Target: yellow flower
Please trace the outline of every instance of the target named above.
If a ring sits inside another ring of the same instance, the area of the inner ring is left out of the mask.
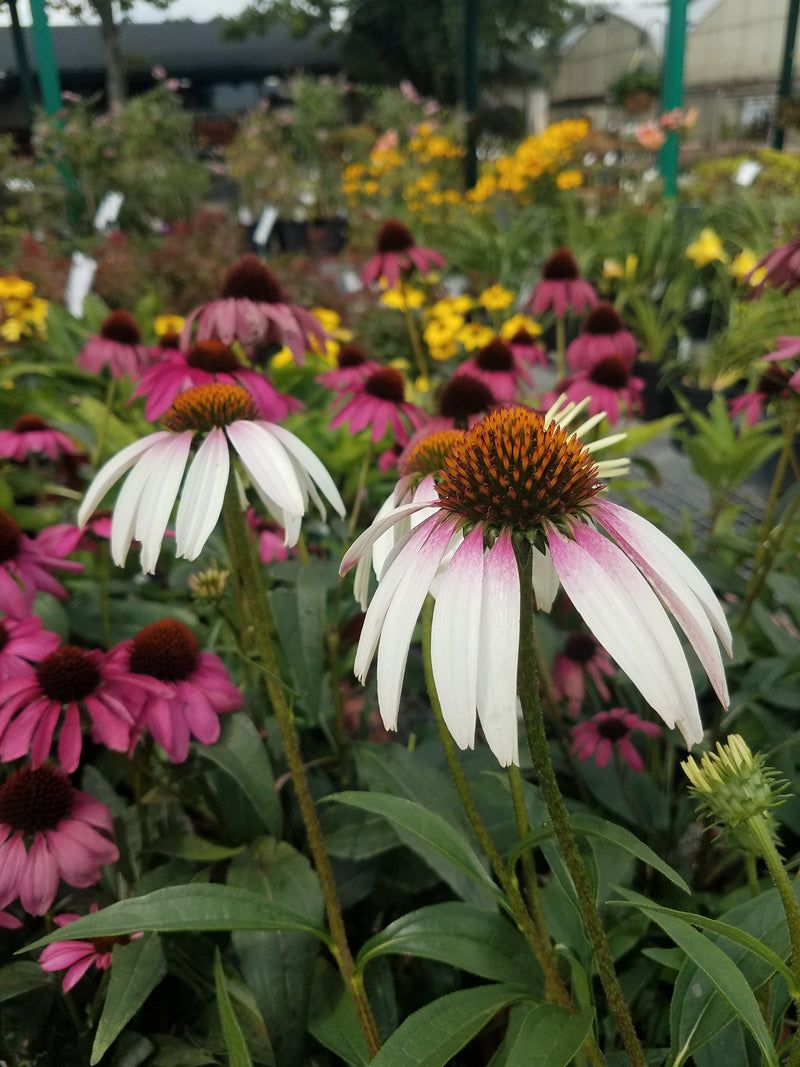
[[[286,346],[284,346],[272,357],[271,364],[276,368],[280,368],[294,363],[294,358],[290,349]]]
[[[520,314],[516,314],[504,322],[500,328],[500,337],[504,340],[509,340],[523,330],[533,337],[538,336],[541,332],[541,326],[532,319],[527,316]]]
[[[185,321],[183,317],[177,315],[167,314],[155,316],[154,325],[154,330],[158,338],[162,337],[168,334],[178,334],[182,331]]]
[[[624,265],[617,260],[609,258],[604,260],[602,277],[611,280],[631,279],[635,274],[638,264],[638,256],[634,254],[630,254],[626,257]]]
[[[514,301],[515,297],[514,293],[504,288],[497,283],[481,293],[478,297],[478,303],[490,311],[497,310],[503,310],[509,307]]]
[[[485,346],[492,340],[495,335],[491,327],[478,323],[468,323],[459,330],[456,336],[458,340],[467,351],[474,351]]]
[[[395,287],[397,288],[387,290],[381,295],[380,302],[386,306],[392,308],[400,309],[420,307],[424,303],[425,295],[423,291],[410,287]]]
[[[5,340],[12,342],[16,342],[21,338],[24,324],[19,320],[15,318],[8,318],[0,326],[0,335]]]
[[[32,296],[34,289],[33,283],[12,275],[0,276],[0,299],[27,299]]]
[[[750,249],[742,249],[733,260],[729,268],[730,272],[739,283],[743,283],[748,275],[753,271],[758,261],[758,257]]]
[[[434,348],[451,343],[464,323],[463,317],[459,315],[451,315],[451,316],[432,319],[425,328],[423,336],[429,347]]]
[[[453,340],[445,343],[437,345],[429,345],[429,350],[432,358],[438,361],[446,361],[456,355],[459,351],[458,346]]]
[[[566,190],[578,187],[582,185],[583,179],[581,172],[574,170],[566,170],[558,174],[556,178],[557,187],[562,190]]]
[[[363,183],[363,191],[366,195],[371,196],[377,193],[379,186],[378,182],[374,180],[369,180]]]
[[[463,295],[458,297],[448,297],[438,300],[430,309],[430,314],[437,317],[446,317],[454,314],[463,315],[467,313],[473,306],[473,300],[467,295]]]
[[[332,310],[320,307],[315,307],[310,310],[322,327],[327,332],[333,332],[340,324],[341,319],[338,313]]]
[[[714,261],[727,262],[727,257],[723,248],[721,240],[711,228],[706,228],[701,231],[698,240],[689,245],[686,250],[686,254],[694,263],[696,267],[700,268]]]

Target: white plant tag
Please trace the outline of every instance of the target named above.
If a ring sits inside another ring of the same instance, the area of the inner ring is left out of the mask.
[[[124,194],[116,191],[110,191],[102,199],[97,209],[94,219],[93,225],[96,230],[103,232],[115,223],[119,215],[120,209],[124,200]]]
[[[266,246],[278,216],[278,211],[273,205],[268,205],[262,212],[252,238],[254,243],[261,246]]]
[[[756,178],[763,168],[761,164],[754,160],[745,160],[740,163],[733,176],[733,181],[738,185],[746,187],[752,185]]]
[[[80,319],[83,315],[83,308],[86,297],[91,289],[98,262],[80,252],[74,252],[71,259],[71,265],[65,289],[65,304],[70,314]]]

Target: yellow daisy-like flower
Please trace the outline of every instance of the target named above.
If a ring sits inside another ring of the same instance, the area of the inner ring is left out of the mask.
[[[326,332],[331,333],[339,327],[341,319],[338,313],[333,310],[321,307],[312,307],[311,312],[315,317]]]
[[[467,295],[463,295],[458,297],[449,297],[443,298],[434,303],[429,310],[431,315],[437,317],[447,317],[454,314],[464,315],[474,307],[472,298]]]
[[[16,342],[21,338],[23,331],[24,325],[19,319],[13,318],[8,318],[0,324],[0,335],[5,340],[11,342]]]
[[[31,297],[34,291],[34,285],[30,282],[13,275],[4,275],[0,277],[0,299],[20,299],[25,300]]]
[[[557,187],[562,190],[567,190],[581,186],[583,182],[583,177],[580,171],[574,170],[566,170],[558,174],[556,178]]]
[[[272,358],[271,363],[274,368],[281,368],[295,363],[294,357],[290,349],[286,346],[283,346]]]
[[[425,302],[425,294],[420,290],[410,287],[398,287],[386,290],[380,297],[380,302],[387,307],[403,310],[406,308],[418,308]]]
[[[739,283],[743,283],[747,277],[754,269],[758,261],[758,257],[749,249],[744,249],[737,254],[730,265],[729,270],[731,274]]]
[[[364,182],[363,187],[363,191],[366,195],[371,196],[375,195],[377,192],[380,184],[374,180],[369,180]]]
[[[497,284],[495,284],[478,295],[478,303],[489,311],[499,310],[503,310],[511,306],[514,301],[515,297],[514,293]]]
[[[491,327],[478,323],[467,323],[458,332],[456,336],[457,339],[467,351],[474,351],[487,345],[493,338],[496,335]]]
[[[423,335],[426,342],[431,348],[449,344],[453,341],[458,332],[464,324],[464,318],[459,315],[450,315],[452,316],[434,318],[427,324]]]
[[[455,341],[451,341],[436,345],[429,345],[429,350],[433,359],[442,362],[449,360],[458,353],[459,348]]]
[[[180,334],[183,328],[185,320],[182,316],[167,314],[155,316],[154,323],[154,330],[157,337],[162,337],[169,334]]]
[[[478,204],[483,203],[494,195],[498,187],[498,182],[496,177],[492,175],[485,175],[478,179],[474,187],[467,191],[465,195],[468,201]]]
[[[541,326],[532,319],[527,316],[521,314],[517,314],[506,320],[501,326],[499,333],[502,340],[510,340],[523,330],[533,337],[538,336],[542,331]]]
[[[701,231],[698,239],[687,247],[686,254],[693,262],[698,269],[714,261],[727,262],[727,258],[720,238],[712,229],[706,228]]]

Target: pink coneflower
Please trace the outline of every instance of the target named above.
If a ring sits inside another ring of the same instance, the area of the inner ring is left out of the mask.
[[[769,353],[762,357],[762,362],[771,363],[795,358],[800,355],[800,337],[784,335],[777,337],[776,342],[777,347],[775,351]],[[796,370],[789,379],[789,387],[800,392],[800,370]]]
[[[0,759],[8,761],[24,757],[29,751],[33,768],[41,766],[50,754],[57,725],[61,722],[58,744],[58,761],[70,774],[79,764],[83,741],[82,712],[90,722],[92,739],[116,751],[127,751],[133,717],[130,709],[140,702],[143,689],[159,689],[156,685],[138,677],[134,678],[101,652],[63,645],[43,657],[29,673],[13,677],[0,684]]]
[[[635,772],[640,772],[644,769],[642,759],[631,740],[632,733],[637,730],[650,736],[659,736],[661,731],[659,725],[647,721],[623,708],[615,708],[608,711],[599,712],[588,721],[575,725],[572,729],[572,750],[579,760],[585,760],[592,757],[599,768],[606,767],[615,749],[628,766]]]
[[[542,277],[536,285],[528,299],[528,305],[532,314],[536,316],[552,308],[557,318],[564,318],[569,309],[576,315],[585,307],[595,307],[598,299],[594,289],[589,282],[581,278],[576,261],[568,249],[562,247],[556,250],[546,261],[542,270]]]
[[[230,473],[231,448],[265,506],[286,531],[287,544],[296,545],[309,496],[324,515],[320,492],[343,517],[345,508],[335,484],[323,464],[301,440],[281,426],[260,419],[254,399],[243,387],[217,383],[193,388],[179,395],[162,422],[167,427],[128,446],[104,465],[90,485],[77,516],[83,526],[110,488],[132,467],[113,507],[111,553],[116,565],[123,566],[133,537],[141,543],[141,564],[144,572],[154,573],[169,518],[179,496],[175,525],[176,555],[191,560],[197,558],[219,519]],[[203,438],[183,480],[190,451],[198,435]]]
[[[588,398],[587,413],[593,415],[604,412],[610,424],[617,424],[623,411],[629,414],[638,414],[641,410],[641,398],[645,383],[642,379],[631,375],[629,366],[623,358],[614,353],[601,358],[590,367],[560,383],[555,392],[545,399],[545,403],[551,402],[559,394],[563,393],[568,400],[577,402]]]
[[[0,458],[7,458],[19,462],[25,461],[30,454],[43,455],[54,461],[62,455],[76,455],[79,449],[65,434],[51,428],[46,421],[37,415],[28,414],[20,417],[15,421],[11,430],[0,430]]]
[[[387,288],[395,289],[402,275],[407,275],[414,269],[425,275],[434,267],[442,267],[445,262],[444,255],[430,248],[417,246],[411,233],[407,226],[397,219],[389,219],[384,222],[379,231],[377,239],[377,254],[369,260],[363,268],[361,276],[364,284],[368,285],[381,278],[385,278]]]
[[[26,766],[15,771],[0,787],[0,907],[5,907],[18,897],[23,908],[31,915],[44,915],[53,904],[61,878],[72,887],[85,888],[99,881],[102,867],[118,860],[118,850],[113,841],[112,819],[108,808],[87,793],[76,790],[62,771],[50,764],[36,769]]]
[[[363,381],[373,373],[381,368],[380,364],[372,360],[368,360],[361,347],[355,344],[350,343],[342,345],[337,354],[337,369],[317,375],[316,381],[328,388],[338,391],[346,392]]]
[[[258,515],[254,509],[247,509],[246,518],[249,526],[257,538],[259,545],[259,554],[261,561],[265,565],[275,561],[286,561],[290,555],[290,550],[285,543],[285,531],[277,524]]]
[[[353,435],[371,425],[371,440],[373,445],[382,439],[390,427],[398,444],[405,444],[409,435],[409,426],[412,430],[422,424],[425,417],[423,411],[405,399],[405,382],[399,371],[390,367],[384,367],[374,372],[362,381],[354,384],[345,395],[344,402],[331,421],[330,428],[334,429],[346,422]]]
[[[735,398],[730,402],[729,409],[731,417],[743,414],[748,426],[754,426],[762,416],[768,404],[773,400],[779,397],[787,398],[796,395],[791,385],[792,375],[786,370],[776,367],[769,367],[760,377],[754,390]],[[798,385],[800,385],[800,372],[798,372]]]
[[[287,302],[282,288],[272,271],[254,254],[247,254],[237,261],[224,278],[219,299],[194,309],[187,318],[181,336],[183,349],[191,346],[193,326],[197,326],[196,341],[215,339],[229,345],[237,340],[249,357],[260,347],[272,344],[288,347],[297,363],[302,364],[313,337],[324,352],[327,334],[313,314],[302,308]]]
[[[795,289],[800,283],[800,238],[797,238],[762,256],[748,276],[748,282],[763,269],[764,275],[758,283],[753,287],[753,295],[760,295],[765,287],[776,288],[787,294]]]
[[[578,432],[570,434],[551,416],[516,406],[496,410],[451,443],[427,497],[384,512],[344,555],[342,573],[371,551],[383,534],[426,508],[426,517],[394,545],[366,614],[355,662],[355,672],[363,682],[377,648],[377,696],[385,726],[396,729],[402,679],[417,616],[433,585],[436,591],[431,648],[433,672],[445,720],[460,747],[473,745],[477,713],[489,745],[502,765],[517,761],[517,669],[520,614],[520,576],[514,545],[534,553],[534,596],[539,607],[551,604],[554,580],[559,580],[585,624],[669,726],[679,725],[689,746],[701,740],[702,730],[695,691],[685,654],[665,609],[669,610],[690,640],[722,703],[728,705],[727,688],[715,632],[729,650],[730,630],[712,589],[693,563],[656,527],[628,510],[602,498],[603,478],[626,469],[618,460],[595,462],[593,455],[607,443],[601,440],[585,447]]]
[[[611,696],[603,678],[612,676],[617,672],[608,655],[596,639],[590,634],[584,631],[574,631],[568,635],[562,650],[554,656],[552,678],[557,697],[567,700],[567,712],[573,718],[578,715],[586,694],[586,675],[591,679],[600,697],[606,701]]]
[[[136,380],[144,369],[150,365],[153,357],[148,347],[142,343],[141,332],[137,322],[131,313],[123,309],[119,309],[110,313],[102,322],[99,336],[91,336],[76,360],[77,366],[96,375],[107,363],[112,377],[119,378],[127,377],[132,380]]]
[[[566,354],[567,363],[574,371],[588,371],[600,360],[613,355],[624,361],[630,370],[638,354],[638,345],[633,335],[624,327],[624,323],[614,307],[608,303],[599,303],[589,314],[584,321],[582,333],[568,346]]]
[[[32,615],[21,619],[7,618],[0,620],[0,683],[19,675],[30,673],[32,663],[38,662],[59,646],[60,642],[58,635],[43,629],[41,619],[37,616]]]
[[[231,347],[216,340],[198,341],[187,351],[175,351],[142,373],[139,383],[133,395],[147,397],[144,416],[149,420],[157,419],[167,411],[179,394],[193,387],[217,382],[242,386],[255,398],[262,418],[278,421],[283,420],[291,410],[299,410],[301,405],[294,398],[282,396],[264,376],[241,362]]]
[[[146,726],[174,764],[186,761],[190,740],[194,738],[204,744],[213,744],[219,739],[219,714],[237,710],[243,703],[242,692],[232,683],[223,662],[215,655],[201,651],[192,632],[183,623],[168,619],[145,626],[135,637],[116,646],[109,654],[109,658],[123,673],[155,680],[160,684],[156,691],[144,692],[138,709],[131,748]]]
[[[111,966],[113,947],[118,944],[124,945],[143,936],[141,932],[132,934],[100,937],[89,940],[67,940],[51,943],[44,948],[39,958],[39,964],[44,971],[51,972],[67,969],[62,984],[63,992],[69,992],[93,965],[99,970],[106,970]],[[77,913],[66,913],[54,916],[53,921],[56,926],[62,927],[82,918]],[[93,904],[90,910],[92,914],[97,912],[97,905]]]
[[[521,360],[516,357],[511,346],[497,336],[487,344],[479,349],[471,359],[458,367],[456,375],[467,373],[473,375],[488,385],[498,403],[507,403],[513,401],[522,382],[532,387],[533,380]]]
[[[524,327],[520,327],[512,336],[507,338],[506,342],[522,365],[529,367],[538,366],[547,367],[548,363],[547,355],[544,349],[537,345],[535,337]]]
[[[47,592],[59,599],[66,599],[68,594],[64,588],[53,576],[52,572],[57,569],[78,574],[84,569],[80,563],[67,560],[63,558],[74,550],[80,538],[80,528],[60,523],[42,530],[33,539],[27,536],[16,521],[8,512],[0,510],[0,611],[15,618],[22,618],[30,614],[37,591]]]

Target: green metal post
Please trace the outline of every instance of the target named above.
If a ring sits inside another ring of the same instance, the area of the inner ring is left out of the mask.
[[[35,97],[33,81],[17,10],[16,0],[8,0],[11,22],[13,43],[16,56],[21,89],[28,125],[31,125],[35,101]]]
[[[53,43],[45,7],[45,0],[30,0],[34,43],[37,59],[37,70],[42,100],[46,112],[50,115],[62,107],[60,81]]]
[[[463,0],[464,95],[464,105],[467,118],[467,140],[464,173],[465,189],[473,188],[477,180],[477,135],[475,123],[479,92],[479,69],[478,65],[479,35],[478,30],[479,0]]]
[[[686,27],[687,0],[669,0],[669,15],[664,55],[662,65],[661,104],[662,112],[681,107],[683,99],[683,75]],[[679,157],[679,138],[677,132],[669,132],[659,154],[659,165],[664,184],[664,196],[675,197],[677,190],[677,184]]]
[[[800,0],[789,0],[786,32],[778,97],[778,102],[791,96],[792,92],[793,70],[793,61],[798,22],[798,13],[800,9]],[[773,137],[773,149],[782,150],[784,143],[784,127],[776,124]]]

